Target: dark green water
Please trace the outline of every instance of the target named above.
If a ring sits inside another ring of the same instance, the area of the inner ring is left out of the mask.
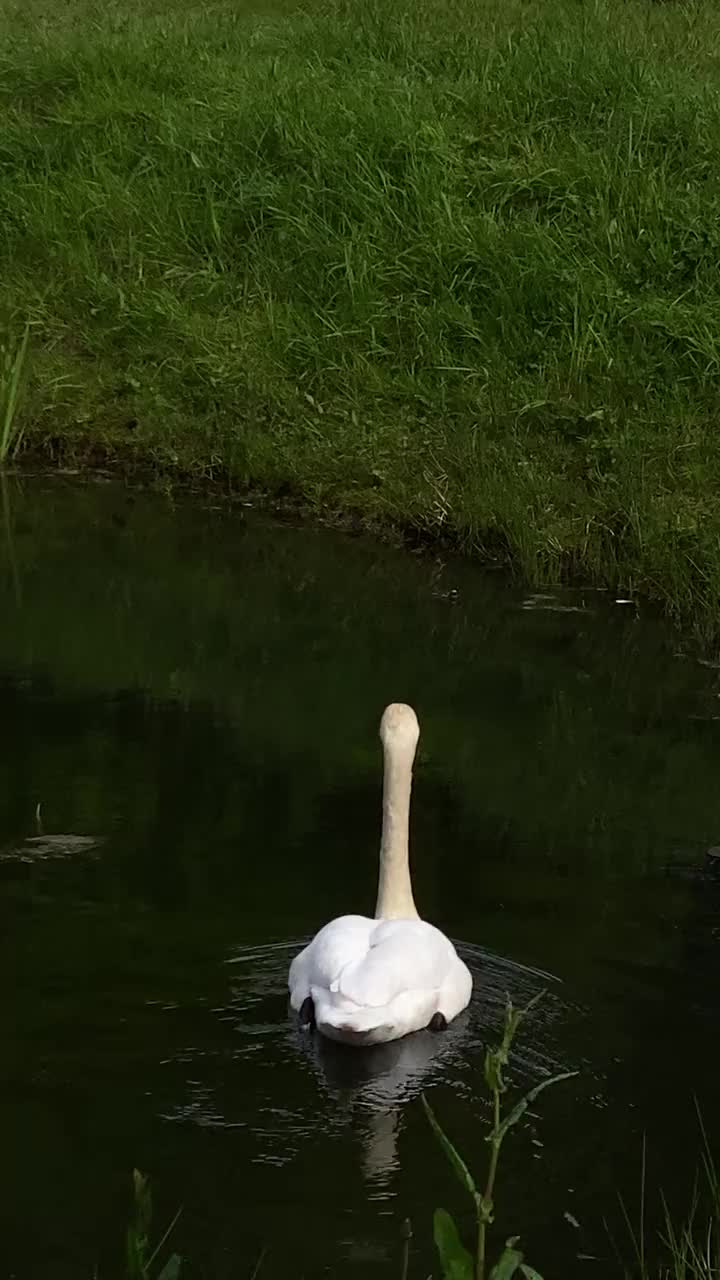
[[[0,1275],[57,1279],[120,1275],[131,1167],[138,1165],[154,1180],[158,1228],[183,1204],[174,1239],[192,1277],[248,1277],[264,1248],[261,1276],[398,1275],[398,1224],[409,1213],[416,1229],[411,1275],[424,1278],[432,1266],[430,1215],[436,1203],[459,1209],[460,1192],[433,1144],[416,1097],[422,1087],[469,1158],[484,1159],[483,1049],[498,1027],[506,989],[517,1001],[550,987],[518,1047],[514,1082],[535,1084],[547,1069],[579,1069],[579,1078],[546,1094],[509,1148],[500,1183],[500,1231],[521,1231],[532,1262],[558,1275],[618,1275],[601,1219],[608,1217],[621,1235],[615,1188],[636,1204],[643,1131],[648,1131],[650,1193],[661,1183],[680,1208],[689,1196],[699,1148],[691,1094],[698,1094],[711,1136],[718,1131],[717,1061],[709,1040],[720,1015],[720,885],[701,873],[706,846],[720,842],[719,671],[679,654],[676,636],[596,593],[532,599],[471,567],[393,551],[362,539],[275,524],[242,510],[209,510],[107,485],[6,481],[0,529],[0,993],[3,1027],[0,1061]],[[411,834],[420,909],[458,941],[477,978],[474,1003],[448,1036],[406,1041],[374,1058],[350,1051],[324,1055],[302,1041],[286,1013],[285,976],[293,949],[328,917],[374,903],[380,796],[379,716],[387,700],[413,701],[423,726]],[[38,802],[44,831],[65,841],[36,843]]]

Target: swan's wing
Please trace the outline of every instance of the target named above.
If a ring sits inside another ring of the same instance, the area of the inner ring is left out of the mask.
[[[307,946],[291,963],[288,980],[292,1008],[298,1009],[309,994],[312,986],[338,990],[335,984],[346,967],[362,960],[368,953],[370,936],[377,927],[377,921],[363,916],[343,916],[332,921],[323,927]]]
[[[386,1008],[399,996],[414,992],[434,992],[442,988],[452,970],[459,962],[453,945],[439,930],[423,921],[398,920],[377,922],[369,935],[366,953],[349,958],[330,989],[363,1008]]]

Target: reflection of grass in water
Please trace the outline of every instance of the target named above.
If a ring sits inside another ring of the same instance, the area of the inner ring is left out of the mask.
[[[24,589],[24,610],[13,609],[0,571],[0,613],[9,620],[0,630],[0,661],[13,668],[24,650],[81,694],[144,685],[156,700],[216,704],[223,717],[239,715],[245,727],[241,743],[262,742],[277,760],[302,757],[307,766],[288,771],[288,809],[298,827],[309,826],[331,787],[375,787],[378,749],[371,709],[390,687],[401,687],[420,703],[425,756],[418,796],[422,824],[438,822],[436,840],[450,820],[469,849],[526,843],[603,874],[607,863],[640,870],[666,859],[670,840],[688,856],[717,841],[714,783],[720,762],[710,733],[717,707],[714,671],[672,659],[664,630],[609,624],[604,616],[580,631],[560,615],[539,615],[506,606],[512,603],[467,570],[461,606],[445,611],[428,599],[428,567],[420,560],[408,563],[367,544],[286,529],[269,534],[249,521],[241,550],[230,525],[220,542],[217,522],[189,505],[174,520],[162,505],[138,494],[128,506],[122,490],[80,488],[38,501],[34,484],[13,494],[18,577]],[[548,886],[539,860],[533,876],[516,877],[509,860],[495,864],[507,895],[542,898]],[[118,786],[117,761],[105,777],[107,753],[93,753],[92,773],[102,791]],[[128,523],[112,540],[86,532],[122,515]],[[625,911],[626,883],[608,876],[603,892]],[[140,765],[138,749],[123,754],[122,770],[142,776],[152,763]],[[179,546],[180,530],[192,521],[195,537]],[[262,652],[265,678],[248,680]],[[574,892],[573,877],[558,881],[557,892]],[[685,718],[689,711],[707,713],[708,725]],[[403,652],[402,670],[392,651]],[[605,922],[597,926],[605,946]],[[341,697],[345,718],[335,713]]]
[[[15,603],[20,606],[21,600],[21,590],[14,544],[11,500],[7,482],[8,478],[5,470],[2,466],[2,452],[0,448],[0,504],[2,512],[3,545],[12,580]],[[2,389],[0,385],[0,398],[2,395]]]

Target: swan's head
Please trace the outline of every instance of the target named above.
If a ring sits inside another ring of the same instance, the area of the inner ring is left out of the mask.
[[[385,753],[404,755],[412,760],[416,750],[420,732],[417,718],[413,708],[406,704],[394,703],[386,707],[380,723],[380,736]]]

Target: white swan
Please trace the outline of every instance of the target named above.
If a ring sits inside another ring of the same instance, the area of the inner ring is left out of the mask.
[[[398,1039],[422,1028],[441,1030],[469,1004],[473,977],[451,943],[437,928],[419,919],[412,896],[408,843],[412,767],[420,731],[414,710],[405,704],[390,704],[383,714],[380,731],[384,754],[383,814],[378,891],[375,919],[350,914],[327,923],[291,964],[289,974],[290,1003],[305,1025],[316,1025],[320,1032],[331,1039],[358,1045],[370,1045]]]

